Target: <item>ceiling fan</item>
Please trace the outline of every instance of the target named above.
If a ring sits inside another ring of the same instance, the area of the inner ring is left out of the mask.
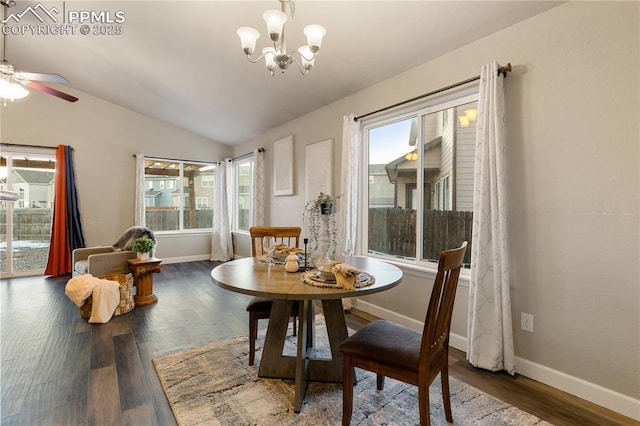
[[[26,72],[18,70],[10,63],[6,59],[6,41],[7,35],[3,33],[3,47],[2,60],[0,63],[0,89],[6,89],[9,94],[2,96],[2,91],[0,91],[0,97],[10,98],[9,99],[17,98],[27,95],[21,86],[25,86],[39,91],[47,93],[70,102],[76,102],[78,98],[39,82],[58,83],[67,84],[70,82],[65,78],[56,74]],[[0,0],[0,4],[4,7],[4,18],[6,19],[7,8],[13,6],[15,2],[7,0]],[[22,92],[22,96],[12,95],[10,93],[18,93]]]

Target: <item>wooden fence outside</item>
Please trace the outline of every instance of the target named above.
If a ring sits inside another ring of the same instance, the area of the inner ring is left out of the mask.
[[[416,258],[416,211],[396,208],[374,208],[369,210],[369,250],[400,257]],[[424,212],[423,247],[423,258],[437,262],[441,251],[457,247],[465,240],[471,245],[472,219],[472,211],[450,211],[428,210]],[[464,263],[470,263],[471,249],[469,245],[465,256]]]

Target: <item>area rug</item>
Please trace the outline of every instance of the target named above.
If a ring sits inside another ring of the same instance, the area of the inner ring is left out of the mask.
[[[342,413],[342,384],[310,383],[300,414],[293,411],[294,381],[258,378],[257,371],[261,355],[258,339],[255,366],[248,366],[248,340],[245,336],[169,354],[152,359],[178,425],[340,425]],[[351,425],[419,425],[416,387],[388,378],[382,391],[377,391],[375,374],[356,368],[358,382],[354,389],[354,407]],[[460,381],[450,376],[450,386],[452,409],[455,425],[550,425],[543,421]],[[431,424],[446,425],[438,377],[430,387]],[[317,345],[327,351],[326,333],[321,322],[316,327]],[[295,351],[295,339],[289,335],[284,353]]]

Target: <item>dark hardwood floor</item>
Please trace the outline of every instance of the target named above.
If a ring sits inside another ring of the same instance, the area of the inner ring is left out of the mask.
[[[57,278],[31,277],[2,280],[0,284],[0,341],[1,355],[0,376],[1,384],[0,425],[172,425],[176,424],[150,359],[161,354],[210,342],[248,334],[248,315],[244,309],[250,297],[223,290],[211,283],[210,272],[216,263],[203,261],[179,264],[163,265],[162,272],[154,275],[154,291],[160,300],[157,304],[139,307],[104,324],[89,324],[81,318],[79,310],[63,293],[68,276]],[[636,425],[640,423],[521,376],[515,377],[475,369],[466,363],[462,351],[452,350],[450,374],[505,401],[556,425]],[[367,315],[347,314],[347,323],[356,330],[370,319]],[[266,327],[266,321],[261,321],[261,327]]]

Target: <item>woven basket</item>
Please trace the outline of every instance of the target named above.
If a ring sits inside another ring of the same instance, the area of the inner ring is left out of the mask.
[[[111,275],[106,275],[98,278],[119,282],[120,284],[119,290],[120,296],[120,301],[114,312],[114,317],[131,311],[135,306],[133,290],[133,279],[132,274],[113,274]],[[81,317],[87,319],[91,318],[92,304],[92,296],[89,296],[80,308]]]

